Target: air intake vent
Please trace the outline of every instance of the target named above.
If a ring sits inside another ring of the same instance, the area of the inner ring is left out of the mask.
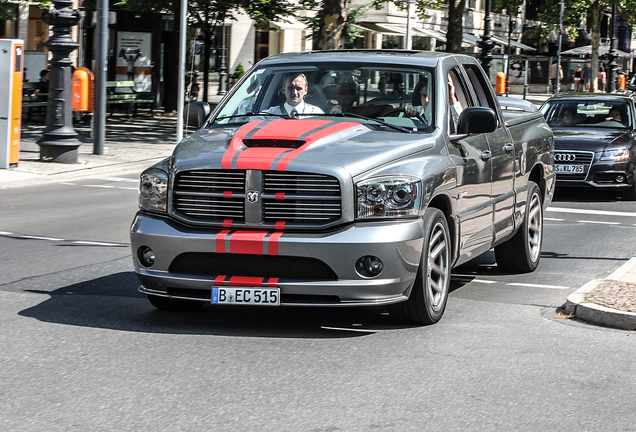
[[[287,148],[291,148],[295,149],[300,147],[306,143],[302,140],[281,140],[273,139],[269,140],[257,139],[246,139],[242,141],[244,145],[249,148],[256,147],[264,147]]]

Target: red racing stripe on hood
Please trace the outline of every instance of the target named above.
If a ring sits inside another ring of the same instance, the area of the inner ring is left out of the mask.
[[[331,134],[360,125],[354,122],[336,122],[325,120],[300,119],[296,120],[277,119],[265,121],[261,120],[252,121],[242,126],[232,139],[222,159],[222,169],[230,169],[285,170],[288,164],[314,142]],[[273,147],[258,147],[244,148],[243,141],[247,136],[251,139],[260,140],[276,139],[281,140],[304,140],[305,144],[296,149]]]

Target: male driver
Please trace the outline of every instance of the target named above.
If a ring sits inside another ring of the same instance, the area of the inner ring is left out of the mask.
[[[321,114],[325,112],[319,107],[303,102],[308,90],[308,82],[306,76],[301,73],[293,73],[285,76],[282,89],[286,99],[284,103],[278,106],[274,106],[265,111],[266,113],[287,115],[294,117],[299,114]]]

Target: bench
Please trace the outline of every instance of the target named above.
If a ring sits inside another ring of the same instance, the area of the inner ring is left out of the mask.
[[[140,105],[149,105],[150,109],[150,115],[153,116],[153,109],[155,101],[150,93],[137,92],[134,87],[135,87],[134,81],[108,81],[106,84],[107,95],[106,100],[107,105],[110,109],[110,115],[113,115],[115,108],[121,106],[126,108],[127,115],[130,116],[130,110],[133,109],[133,117],[137,112],[137,107]]]
[[[30,117],[33,111],[41,111],[46,112],[46,109],[48,101],[48,95],[35,95],[34,93],[36,88],[37,82],[23,82],[22,108],[26,113],[26,119],[30,119]]]

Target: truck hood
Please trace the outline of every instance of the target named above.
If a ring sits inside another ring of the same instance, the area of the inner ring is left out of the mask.
[[[601,152],[609,147],[613,149],[628,146],[630,141],[632,140],[631,131],[625,131],[594,129],[587,129],[585,130],[577,129],[554,130],[555,140],[555,150],[576,150],[596,152]]]
[[[178,171],[197,169],[244,169],[290,171],[320,170],[320,165],[340,166],[354,176],[373,168],[413,153],[433,148],[435,142],[433,134],[407,133],[391,130],[378,130],[371,126],[352,121],[336,121],[317,119],[268,119],[251,121],[241,126],[203,129],[184,139],[176,148],[173,155],[173,168]]]

